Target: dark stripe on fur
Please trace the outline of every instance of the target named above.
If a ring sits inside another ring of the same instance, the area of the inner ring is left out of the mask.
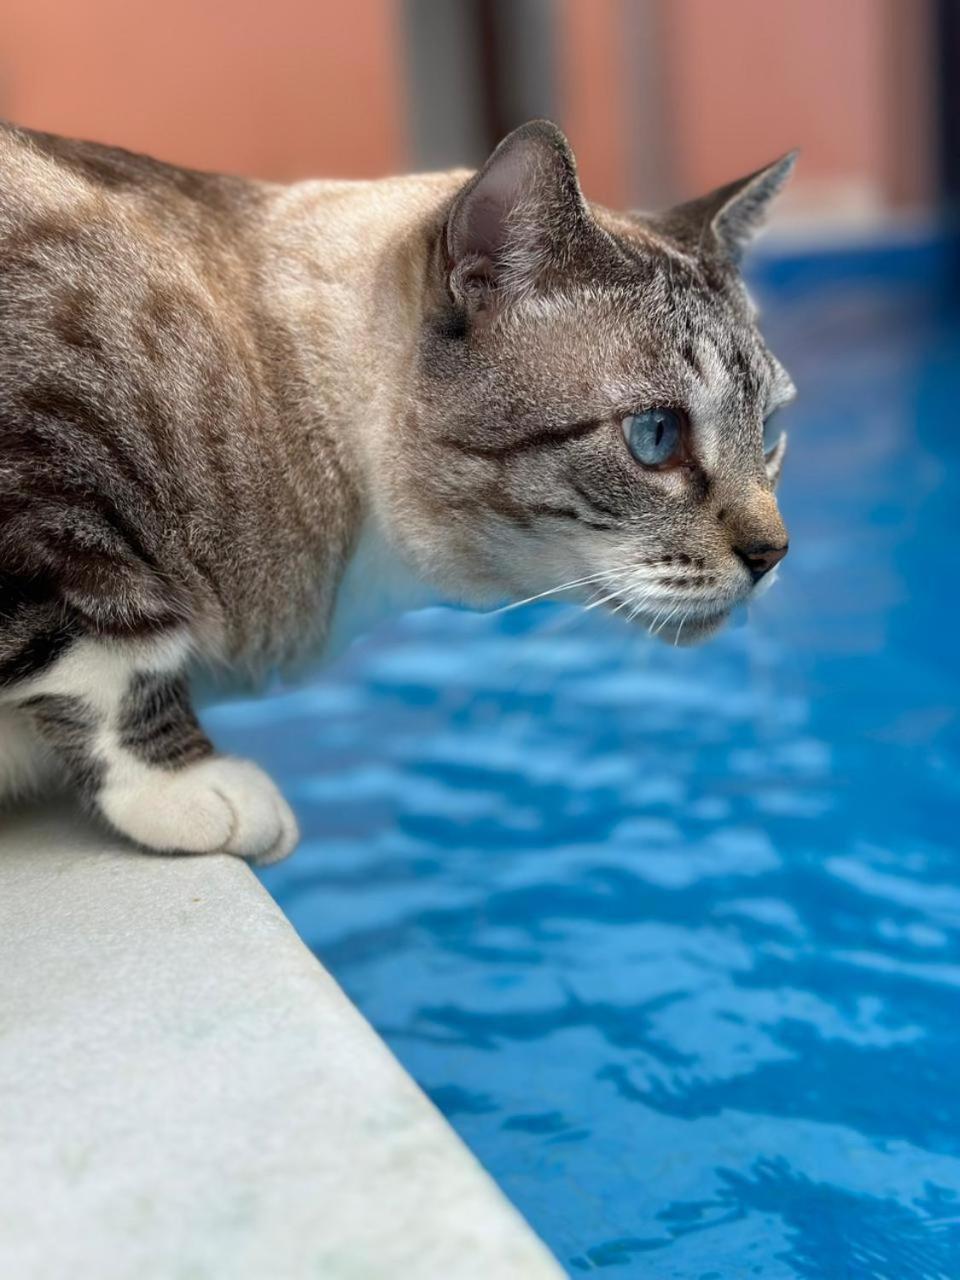
[[[4,654],[0,662],[0,688],[36,677],[55,662],[66,650],[75,637],[75,631],[70,623],[62,623],[52,628],[36,633],[11,655]]]
[[[683,343],[680,349],[682,357],[686,363],[699,379],[705,380],[705,372],[694,347],[692,340],[688,337]]]
[[[492,512],[523,528],[530,528],[536,518],[557,518],[575,521],[593,529],[609,531],[618,527],[613,524],[593,521],[572,507],[562,507],[544,503],[523,503],[496,489],[489,489],[474,498],[449,498],[446,503],[446,511],[453,508],[467,513],[472,517],[480,518]]]
[[[602,502],[598,497],[579,482],[575,474],[570,473],[566,477],[567,482],[577,495],[595,511],[618,523],[622,520],[624,513],[616,510]]]
[[[440,443],[461,453],[498,460],[532,450],[561,447],[571,440],[583,437],[599,429],[604,423],[596,421],[589,421],[553,430],[541,430],[515,440],[496,443],[476,443],[451,437],[440,437]]]
[[[191,705],[187,682],[181,677],[165,674],[138,673],[133,678],[120,706],[118,729],[120,746],[147,764],[168,768],[180,768],[212,754],[213,747],[200,726]]]
[[[105,769],[102,761],[95,758],[92,751],[92,743],[97,724],[95,713],[82,700],[67,695],[38,695],[24,701],[18,705],[30,715],[39,735],[63,760],[73,781],[83,795],[88,798],[96,794],[102,785]]]
[[[75,619],[49,599],[49,587],[41,581],[7,573],[0,573],[0,689],[39,675],[63,654],[79,633]]]
[[[531,516],[545,516],[576,521],[590,528],[603,531],[609,531],[615,528],[613,524],[591,520],[582,513],[572,508],[565,508],[544,504],[535,504],[526,509]]]

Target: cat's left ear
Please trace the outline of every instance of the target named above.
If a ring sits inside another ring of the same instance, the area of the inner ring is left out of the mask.
[[[454,198],[445,230],[446,263],[451,294],[473,313],[490,312],[510,301],[536,291],[571,258],[578,235],[590,221],[579,187],[573,154],[563,133],[549,121],[537,120],[519,127],[500,143],[483,167]]]
[[[717,189],[705,196],[678,206],[662,217],[668,231],[690,247],[702,252],[717,248],[735,263],[739,262],[745,247],[766,220],[771,203],[786,183],[795,166],[799,153],[795,149],[764,168]]]

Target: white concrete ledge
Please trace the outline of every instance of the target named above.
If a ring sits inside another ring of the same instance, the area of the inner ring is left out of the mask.
[[[244,865],[228,857],[176,859],[133,854],[64,812],[3,818],[0,833],[0,1276],[26,1280],[380,1280],[545,1280],[563,1275],[558,1266],[325,971],[301,944],[276,906]]]

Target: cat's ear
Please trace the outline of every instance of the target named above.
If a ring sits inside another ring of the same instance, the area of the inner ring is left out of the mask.
[[[717,189],[705,196],[676,207],[663,216],[662,220],[669,232],[689,247],[702,253],[718,249],[735,263],[739,262],[744,248],[766,219],[771,203],[787,181],[796,163],[798,152],[794,150],[762,169]]]
[[[519,127],[500,143],[483,167],[455,197],[445,229],[446,264],[449,286],[454,298],[473,312],[489,312],[514,299],[536,291],[569,260],[579,230],[587,224],[588,216],[578,183],[574,158],[566,138],[552,122],[537,120]]]

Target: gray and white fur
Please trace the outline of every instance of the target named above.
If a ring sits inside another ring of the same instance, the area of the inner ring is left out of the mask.
[[[764,452],[764,422],[793,393],[789,378],[763,343],[737,269],[741,251],[792,167],[792,156],[666,215],[618,214],[583,201],[568,143],[552,124],[537,121],[511,133],[481,170],[358,183],[311,182],[282,186],[186,171],[116,149],[0,126],[0,804],[68,783],[100,817],[146,850],[191,853],[223,851],[264,863],[286,856],[297,842],[296,821],[275,786],[256,765],[219,755],[198,723],[190,697],[194,678],[252,681],[305,664],[356,616],[439,596],[482,606],[549,592],[603,603],[672,641],[689,642],[711,634],[787,549],[774,494],[784,440]],[[664,404],[683,416],[684,445],[668,467],[644,467],[626,447],[624,420]]]

